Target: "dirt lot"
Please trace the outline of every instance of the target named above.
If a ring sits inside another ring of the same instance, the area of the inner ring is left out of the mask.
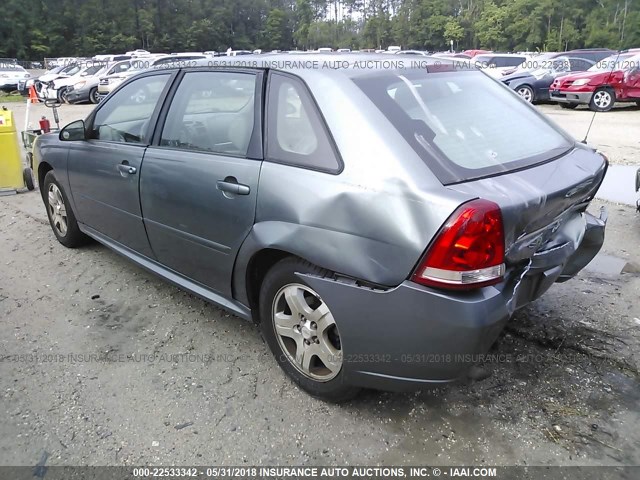
[[[278,369],[256,327],[163,282],[96,243],[76,251],[63,248],[51,233],[38,192],[0,198],[0,436],[0,465],[34,465],[48,452],[47,465],[244,464],[331,464],[640,465],[640,375],[640,252],[640,218],[631,207],[611,205],[607,240],[598,262],[568,283],[555,285],[543,298],[517,313],[492,350],[493,358],[464,383],[413,394],[366,392],[348,405],[335,406],[312,399],[292,385]],[[636,107],[597,116],[591,138],[618,162],[637,162],[640,116]],[[564,111],[552,105],[540,108],[578,137],[591,119],[590,111]],[[62,107],[63,123],[86,116],[91,106]]]

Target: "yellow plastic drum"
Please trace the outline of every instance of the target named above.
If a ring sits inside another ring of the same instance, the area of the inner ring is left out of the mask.
[[[23,170],[17,132],[12,111],[5,108],[0,109],[0,193],[14,192],[27,187],[33,188],[32,180],[30,169]]]

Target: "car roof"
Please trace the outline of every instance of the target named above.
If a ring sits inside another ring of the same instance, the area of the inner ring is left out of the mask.
[[[509,53],[481,53],[472,58],[485,57],[525,57],[529,56],[527,54]]]
[[[328,76],[343,75],[351,77],[360,76],[367,72],[374,71],[413,69],[425,69],[431,66],[445,71],[448,67],[452,70],[475,70],[473,62],[468,59],[422,56],[418,58],[390,53],[370,53],[352,52],[339,55],[332,54],[312,53],[295,55],[285,54],[274,54],[267,57],[263,55],[249,55],[238,57],[221,57],[196,60],[194,68],[210,67],[215,68],[266,69],[293,73],[303,78],[312,75],[324,75]],[[167,68],[179,69],[181,65],[174,65]],[[416,62],[415,66],[410,62]]]

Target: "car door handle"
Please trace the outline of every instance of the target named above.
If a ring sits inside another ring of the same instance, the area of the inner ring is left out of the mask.
[[[217,189],[221,191],[236,195],[250,195],[250,187],[247,185],[239,184],[235,178],[231,177],[228,177],[223,180],[217,180]]]
[[[137,168],[124,163],[120,164],[119,164],[117,168],[118,168],[119,172],[123,174],[127,174],[132,175],[137,173]]]

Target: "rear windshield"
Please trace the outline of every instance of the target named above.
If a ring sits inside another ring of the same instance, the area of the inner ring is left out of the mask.
[[[355,82],[420,156],[444,185],[507,172],[550,160],[570,150],[574,142],[555,127],[507,88],[478,71],[466,71],[431,73],[415,70],[377,72],[354,78]]]

